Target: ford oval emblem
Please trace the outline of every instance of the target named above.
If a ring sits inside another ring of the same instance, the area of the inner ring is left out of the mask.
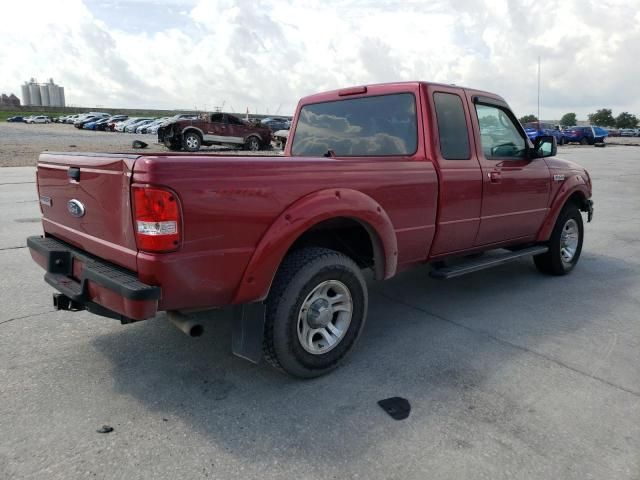
[[[85,212],[85,208],[82,202],[76,199],[72,199],[68,201],[67,206],[68,212],[73,216],[78,218],[84,216]]]

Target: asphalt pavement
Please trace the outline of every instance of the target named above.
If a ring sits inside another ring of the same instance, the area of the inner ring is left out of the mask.
[[[310,381],[292,380],[263,364],[256,366],[231,355],[230,317],[207,318],[205,335],[191,340],[167,322],[165,317],[129,325],[84,313],[54,312],[51,303],[51,289],[43,281],[43,272],[30,258],[24,238],[41,232],[33,167],[0,168],[0,479],[167,479],[218,478],[222,479],[337,478],[388,479],[640,479],[640,147],[562,147],[559,155],[587,166],[594,182],[595,219],[584,228],[586,236],[581,261],[568,277],[549,277],[538,273],[528,259],[448,281],[430,280],[426,266],[387,281],[370,283],[370,314],[361,341],[344,366],[325,377]],[[394,421],[375,402],[395,395],[408,399],[413,409],[406,420]],[[104,424],[113,428],[111,433],[97,433]]]

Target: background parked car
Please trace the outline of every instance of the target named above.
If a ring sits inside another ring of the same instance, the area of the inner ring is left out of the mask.
[[[136,129],[135,133],[140,134],[146,134],[148,130],[148,128],[154,125],[158,122],[162,120],[160,119],[156,119],[149,122],[143,122],[139,124],[136,128]]]
[[[128,119],[128,115],[115,115],[100,121],[96,122],[96,130],[104,131],[111,130],[110,125],[115,123],[121,121]]]
[[[12,116],[7,119],[7,122],[25,122],[24,117],[20,116]]]
[[[281,149],[285,148],[288,137],[290,130],[288,129],[282,129],[284,130],[279,130],[273,133],[272,145],[276,148]]]
[[[174,151],[182,149],[190,152],[198,151],[201,146],[220,145],[226,145],[245,148],[254,151],[270,147],[271,143],[272,132],[266,126],[257,126],[244,121],[234,115],[220,112],[213,113],[203,113],[195,120],[187,120],[183,119],[171,122],[158,129],[158,142],[163,143],[168,148]]]
[[[25,123],[34,124],[40,124],[51,123],[51,121],[50,117],[42,115],[38,115],[40,116],[36,116],[28,117],[28,120],[24,120],[27,122]]]
[[[81,129],[87,124],[94,122],[101,119],[105,118],[106,117],[100,116],[90,115],[75,121],[74,123],[74,127]]]
[[[126,133],[135,133],[137,128],[142,124],[150,123],[150,122],[154,120],[150,118],[140,118],[136,120],[136,121],[129,124],[125,127],[123,131]]]
[[[150,123],[138,127],[137,133],[145,134],[156,133],[159,126],[167,121],[171,117],[163,117],[155,120]]]
[[[564,135],[567,142],[572,142],[579,143],[583,145],[592,145],[596,143],[602,143],[608,134],[607,130],[599,127],[587,126],[574,126],[564,131]]]
[[[123,132],[126,127],[127,126],[139,120],[141,118],[139,117],[131,117],[126,120],[119,122],[115,124],[115,131],[119,132]]]
[[[288,129],[290,127],[290,123],[287,118],[279,117],[268,117],[261,120],[260,122],[262,125],[267,127],[273,132],[280,130]]]
[[[623,137],[632,137],[636,136],[636,130],[631,128],[627,128],[625,129],[621,129],[620,132],[620,136]]]
[[[522,127],[524,127],[525,131],[532,142],[535,141],[537,137],[542,136],[553,136],[556,138],[557,144],[564,145],[566,141],[565,137],[563,133],[558,126],[549,123],[539,122],[531,122],[526,124]]]
[[[94,118],[87,122],[83,122],[82,127],[82,129],[89,130],[94,130],[97,123],[106,119],[100,118],[96,119]]]

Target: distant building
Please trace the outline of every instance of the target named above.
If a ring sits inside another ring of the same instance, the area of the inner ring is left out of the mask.
[[[12,93],[8,96],[4,93],[0,95],[0,106],[9,107],[19,107],[20,105],[20,101],[18,97],[17,97]]]
[[[21,88],[23,105],[28,106],[40,106],[63,107],[65,106],[65,99],[64,88],[55,84],[52,78],[50,79],[48,83],[39,84],[33,77],[29,82],[24,83]]]

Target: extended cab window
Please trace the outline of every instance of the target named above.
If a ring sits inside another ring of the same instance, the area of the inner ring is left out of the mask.
[[[292,147],[292,154],[299,156],[320,156],[325,154],[332,149],[337,156],[380,156],[411,155],[415,153],[417,148],[417,126],[415,97],[411,92],[358,98],[307,105],[303,106],[299,115]]]
[[[434,93],[434,99],[439,135],[441,155],[446,159],[458,160],[470,158],[470,151],[468,135],[468,130],[462,100],[458,95],[446,93]]]
[[[480,129],[481,143],[484,155],[486,159],[511,157],[516,158],[521,158],[525,156],[526,150],[526,142],[515,124],[507,113],[503,110],[494,106],[480,104],[476,104],[476,110]]]

